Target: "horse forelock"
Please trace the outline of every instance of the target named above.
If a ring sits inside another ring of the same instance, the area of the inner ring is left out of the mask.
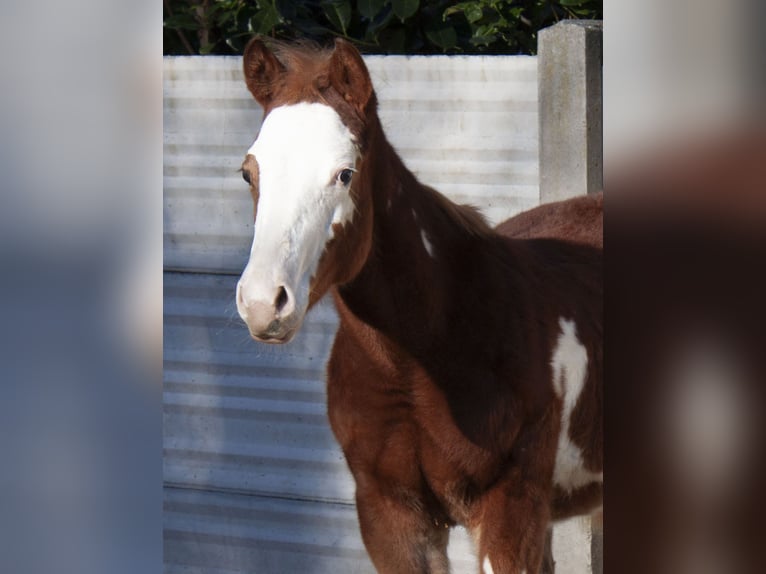
[[[334,109],[354,136],[360,149],[365,150],[367,141],[367,129],[376,113],[377,104],[374,94],[363,116],[332,85],[330,75],[330,64],[333,53],[333,48],[325,48],[310,40],[303,40],[290,44],[278,41],[269,41],[269,47],[285,69],[273,101],[265,112],[280,106],[302,103],[322,103]]]

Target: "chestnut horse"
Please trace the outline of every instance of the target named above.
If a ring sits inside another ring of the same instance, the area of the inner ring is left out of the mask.
[[[532,210],[491,229],[474,209],[454,204],[419,181],[405,166],[382,132],[373,85],[362,58],[352,45],[339,39],[332,50],[277,46],[274,52],[256,37],[245,49],[244,72],[248,88],[264,110],[263,124],[241,167],[255,203],[254,237],[249,261],[237,285],[237,307],[254,340],[272,343],[287,343],[299,329],[308,308],[331,291],[341,320],[328,365],[328,417],[355,479],[358,516],[365,546],[379,573],[448,573],[446,549],[451,525],[464,524],[476,541],[479,570],[485,574],[531,573],[540,571],[550,520],[590,511],[602,502],[602,356],[601,197],[577,199]]]

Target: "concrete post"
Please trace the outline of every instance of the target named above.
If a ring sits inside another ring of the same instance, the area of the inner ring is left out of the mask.
[[[602,167],[603,144],[602,135],[602,25],[601,21],[581,21],[569,20],[540,31],[538,42],[538,61],[540,202],[545,203],[603,190]],[[603,570],[603,536],[600,529],[592,529],[590,519],[571,519],[555,527],[553,534],[553,552],[556,565],[556,574],[600,574]]]
[[[598,528],[593,528],[591,534],[591,562],[592,574],[603,574],[603,527]]]
[[[587,193],[595,193],[602,189],[602,21],[567,20],[540,31],[538,39],[538,69],[540,157],[540,194],[541,204]]]

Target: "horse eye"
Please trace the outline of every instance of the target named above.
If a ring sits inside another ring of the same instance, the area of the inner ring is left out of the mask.
[[[250,175],[248,171],[243,170],[242,173],[243,179],[249,184],[251,184],[251,180]]]
[[[351,168],[347,168],[342,170],[338,173],[337,179],[342,185],[347,186],[349,185],[353,176],[354,170],[350,169]]]

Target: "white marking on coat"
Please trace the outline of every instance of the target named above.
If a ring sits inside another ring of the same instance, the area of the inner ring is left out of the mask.
[[[553,479],[556,485],[567,490],[571,490],[595,481],[602,482],[603,473],[594,473],[585,469],[581,449],[571,441],[569,430],[571,415],[585,384],[588,368],[588,360],[587,351],[578,338],[574,321],[568,320],[559,318],[560,334],[552,358],[553,382],[554,390],[563,401],[559,438]]]
[[[350,185],[345,185],[336,178],[341,169],[352,169],[360,153],[353,136],[336,111],[326,105],[318,103],[300,103],[275,108],[264,119],[259,135],[247,153],[255,156],[259,170],[259,197],[250,258],[241,278],[243,295],[249,300],[257,300],[262,293],[273,294],[275,285],[288,285],[295,296],[298,310],[307,308],[310,283],[326,245],[333,236],[333,224],[346,224],[352,220],[355,208],[350,193]]]
[[[494,574],[494,570],[493,570],[488,554],[484,559],[482,565],[482,567],[484,574]]]
[[[421,234],[421,239],[426,250],[429,255],[434,259],[434,253],[433,246],[429,240],[427,234],[425,230],[421,229],[420,236]]]

